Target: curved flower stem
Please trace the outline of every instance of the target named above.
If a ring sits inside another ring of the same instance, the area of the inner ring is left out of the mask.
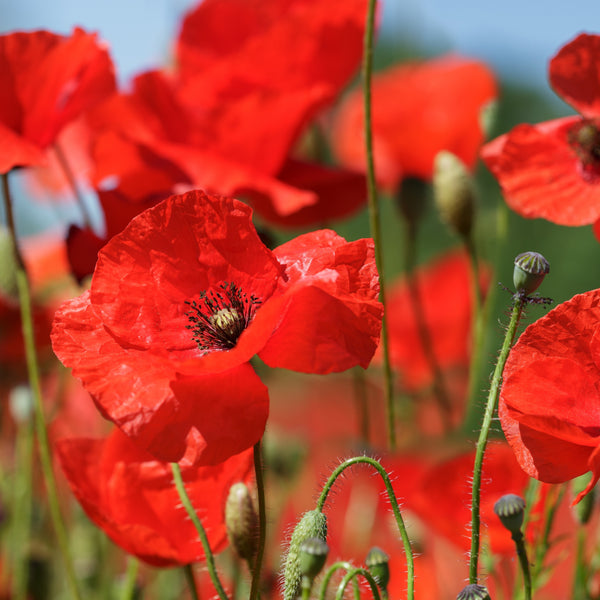
[[[261,457],[261,445],[259,440],[254,446],[254,463],[258,500],[259,536],[256,556],[252,570],[252,582],[249,600],[256,600],[260,594],[262,564],[264,555],[266,535],[266,517],[265,494],[263,475],[263,469]]]
[[[192,600],[199,600],[199,597],[193,572],[192,567],[189,563],[188,565],[184,565],[183,569],[190,593]]]
[[[407,567],[407,600],[413,600],[414,596],[414,560],[410,543],[395,494],[389,477],[386,471],[378,461],[372,458],[365,456],[349,458],[339,465],[333,472],[326,483],[317,502],[317,510],[322,512],[328,495],[337,479],[344,470],[354,465],[362,463],[366,464],[374,468],[383,479],[398,529],[400,533],[403,544],[406,557]]]
[[[318,600],[325,600],[328,587],[332,577],[336,571],[343,569],[349,571],[354,568],[352,564],[348,562],[344,561],[339,561],[330,566],[326,572],[322,582]]]
[[[375,258],[380,280],[380,299],[384,308],[384,312],[382,320],[381,341],[383,356],[384,384],[387,423],[388,445],[391,451],[396,449],[395,412],[392,375],[391,371],[386,311],[385,283],[383,257],[383,249],[375,171],[373,149],[372,120],[371,85],[372,73],[374,28],[376,0],[369,0],[364,39],[362,72],[364,107],[365,148],[366,154],[368,204],[370,229],[374,242]]]
[[[24,263],[18,244],[12,210],[12,205],[7,174],[2,174],[2,186],[6,216],[13,247],[16,264],[16,279],[19,298],[28,375],[34,402],[34,422],[42,470],[47,490],[50,512],[59,547],[65,566],[67,577],[67,584],[73,598],[80,600],[81,596],[74,569],[69,547],[67,534],[58,499],[57,488],[52,465],[51,450],[44,413],[39,369],[35,341],[31,300],[29,285]]]
[[[501,382],[501,378],[508,355],[513,343],[525,301],[523,297],[515,295],[513,302],[511,317],[492,379],[479,437],[477,442],[472,484],[471,533],[471,546],[469,572],[469,584],[478,584],[478,564],[480,544],[480,492],[483,460],[493,416],[497,404]]]
[[[133,600],[136,588],[137,576],[139,569],[139,561],[131,556],[128,559],[125,581],[120,595],[120,600]]]
[[[65,154],[58,142],[55,142],[54,147],[55,153],[61,168],[76,200],[82,214],[83,222],[85,226],[91,228],[93,221],[80,190],[73,172]]]
[[[339,585],[336,593],[335,600],[342,600],[347,586],[350,582],[360,575],[364,577],[370,585],[374,600],[380,600],[380,596],[378,587],[371,573],[366,568],[352,568],[344,577]]]
[[[195,511],[185,488],[180,468],[177,463],[171,463],[171,467],[176,488],[178,492],[180,499],[196,529],[205,554],[206,565],[214,587],[218,594],[220,600],[229,600],[227,595],[220,581],[216,568],[212,551],[209,544],[206,532],[202,524]]]
[[[437,359],[423,309],[416,270],[416,249],[417,227],[416,223],[407,220],[407,229],[405,253],[405,266],[406,278],[413,312],[424,355],[433,376],[433,387],[434,395],[440,408],[440,412],[444,426],[447,431],[451,428],[451,413],[452,409],[442,373]]]

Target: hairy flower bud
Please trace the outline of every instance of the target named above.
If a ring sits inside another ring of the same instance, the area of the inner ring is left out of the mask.
[[[545,276],[550,270],[548,261],[540,253],[529,251],[519,254],[515,259],[515,265],[513,275],[513,282],[517,293],[527,296],[534,292],[542,282]]]
[[[375,580],[378,586],[382,590],[386,590],[390,579],[389,560],[388,554],[379,547],[373,547],[370,550],[366,558],[365,564]]]
[[[313,510],[305,513],[296,526],[291,537],[289,548],[285,563],[284,572],[284,600],[293,600],[299,595],[303,576],[300,564],[301,549],[303,542],[311,538],[316,538],[326,542],[327,528],[327,521],[325,516],[319,510]]]
[[[225,520],[227,533],[230,543],[238,555],[243,559],[250,562],[255,556],[258,537],[258,518],[250,492],[246,484],[240,482],[235,484],[230,488],[226,503],[225,512]]]
[[[475,208],[476,193],[472,177],[462,161],[449,151],[441,151],[436,155],[434,166],[433,186],[435,203],[442,219],[446,224],[463,238],[468,238],[471,233]]]

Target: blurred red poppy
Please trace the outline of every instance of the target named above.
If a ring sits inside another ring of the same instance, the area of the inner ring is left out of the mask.
[[[600,35],[581,34],[559,50],[550,62],[549,79],[556,93],[575,108],[581,116],[563,118],[534,125],[522,124],[483,147],[481,154],[488,167],[498,180],[507,203],[512,210],[527,218],[543,218],[560,225],[575,226],[592,224],[600,218],[600,132],[599,128],[600,110],[600,73],[597,66],[600,59]]]
[[[155,566],[176,566],[202,561],[205,555],[196,530],[180,500],[174,484],[170,465],[156,460],[133,444],[127,436],[116,428],[107,439],[76,438],[59,440],[55,445],[63,469],[73,492],[91,520],[124,550]],[[252,451],[248,450],[214,466],[189,467],[181,471],[188,495],[206,531],[211,549],[215,554],[227,548],[227,538],[224,520],[225,503],[230,487],[240,481],[250,483],[252,476]]]
[[[47,31],[17,32],[0,36],[0,85],[3,91],[0,103],[0,173],[6,173],[15,167],[45,164],[44,150],[54,142],[62,128],[92,106],[114,91],[115,81],[112,63],[105,47],[97,41],[96,36],[76,28],[70,36],[57,35]]]
[[[432,178],[434,158],[439,151],[447,150],[455,154],[469,167],[474,166],[484,134],[480,123],[482,110],[496,97],[497,91],[494,76],[486,65],[463,57],[449,55],[425,62],[402,64],[375,75],[373,79],[372,100],[373,139],[377,179],[382,186],[393,191],[403,177],[408,176],[428,180]],[[364,145],[364,111],[361,93],[357,90],[342,104],[333,126],[332,136],[335,153],[344,165],[363,171],[366,163]]]
[[[550,483],[564,482],[591,470],[594,476],[587,488],[577,497],[577,502],[589,491],[600,477],[600,391],[598,387],[600,379],[600,340],[598,324],[600,320],[600,289],[575,296],[558,306],[526,329],[513,348],[506,364],[500,397],[499,414],[504,432],[523,470],[532,477]]]
[[[261,242],[251,222],[252,210],[240,201],[194,192],[172,197],[138,216],[100,251],[90,291],[64,304],[57,313],[52,336],[55,353],[83,382],[102,412],[160,460],[186,460],[198,464],[214,464],[254,444],[262,436],[268,412],[268,393],[247,362],[256,354],[269,366],[322,374],[368,365],[378,342],[382,314],[372,240],[364,240],[348,243],[331,230],[316,231],[294,239],[271,252]]]

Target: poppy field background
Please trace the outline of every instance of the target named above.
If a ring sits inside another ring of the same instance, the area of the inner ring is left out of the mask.
[[[123,19],[116,30],[145,37],[135,56],[107,41],[92,12],[65,28],[16,26],[0,35],[0,171],[4,185],[0,242],[0,598],[214,598],[237,600],[300,596],[297,538],[323,538],[332,597],[345,572],[368,567],[353,596],[412,599],[600,599],[598,516],[594,485],[600,476],[600,305],[596,257],[600,248],[600,35],[580,33],[590,20],[537,40],[530,69],[550,36],[556,35],[531,85],[490,48],[523,38],[523,24],[487,47],[459,34],[473,28],[472,21],[449,24],[446,36],[436,36],[442,12],[425,22],[432,8],[378,7],[371,86],[374,171],[370,171],[365,127],[365,32],[368,0],[205,0],[152,6],[152,19]],[[514,541],[498,517],[497,500],[513,493],[525,497],[524,545],[530,572],[524,577]],[[515,256],[529,277],[544,279],[537,293],[514,282]],[[302,598],[318,596],[323,571]],[[158,12],[162,34],[150,44]],[[376,201],[378,232],[366,198]],[[543,220],[529,201],[543,205]],[[13,13],[21,24],[32,15]]]

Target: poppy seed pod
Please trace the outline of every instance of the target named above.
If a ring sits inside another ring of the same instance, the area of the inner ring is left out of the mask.
[[[370,572],[381,590],[386,590],[389,583],[390,576],[389,563],[389,558],[388,554],[378,547],[374,547],[369,550],[365,563]]]
[[[513,494],[506,494],[497,501],[494,506],[494,511],[501,521],[504,526],[510,531],[513,536],[521,533],[521,528],[523,523],[524,515],[525,502],[520,496]]]
[[[474,184],[470,174],[462,161],[455,155],[447,151],[441,151],[436,156],[434,164],[433,186],[435,203],[442,219],[446,224],[463,238],[467,238],[471,235],[475,205],[476,194]]]
[[[545,276],[550,270],[548,261],[540,253],[529,251],[520,254],[516,257],[514,263],[513,282],[517,293],[528,296],[534,292],[541,284]]]
[[[465,587],[458,595],[456,600],[491,600],[488,590],[483,586],[476,584],[470,584]]]
[[[329,548],[325,541],[319,538],[315,537],[306,539],[300,546],[300,558],[299,563],[301,574],[311,582],[319,574],[323,567],[327,558],[329,552]]]

